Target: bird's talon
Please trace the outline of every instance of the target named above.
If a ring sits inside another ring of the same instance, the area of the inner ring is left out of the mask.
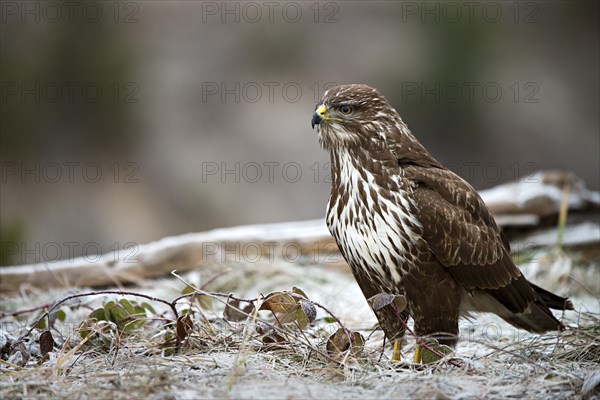
[[[416,364],[420,364],[421,362],[421,356],[422,348],[420,344],[416,344],[416,346],[413,358],[413,363]]]
[[[395,363],[399,362],[401,358],[401,340],[397,339],[394,342],[393,348],[391,361]]]

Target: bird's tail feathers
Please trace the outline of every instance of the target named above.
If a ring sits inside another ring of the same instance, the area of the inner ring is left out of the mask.
[[[543,304],[536,302],[531,304],[528,312],[522,313],[513,313],[506,315],[500,315],[505,321],[518,328],[526,330],[530,332],[541,333],[556,330],[560,331],[564,329],[564,325],[554,317],[551,311]]]
[[[539,299],[548,307],[552,309],[561,310],[573,310],[574,308],[572,302],[566,298],[559,296],[544,289],[530,282],[529,282],[531,286],[534,290]]]

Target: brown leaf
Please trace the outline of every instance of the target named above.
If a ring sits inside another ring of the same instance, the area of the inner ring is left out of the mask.
[[[263,343],[267,344],[280,343],[285,341],[286,339],[275,330],[272,326],[259,322],[256,327],[256,332],[260,334],[262,338]]]
[[[11,347],[10,353],[7,361],[12,364],[14,364],[21,367],[25,366],[31,356],[27,350],[22,342],[15,342]]]
[[[364,339],[360,333],[348,331],[340,327],[328,340],[326,345],[326,349],[329,355],[334,358],[339,358],[349,350],[351,345],[352,345],[351,353],[355,356],[362,352],[364,345]]]
[[[273,292],[268,294],[261,305],[259,310],[269,310],[277,314],[287,314],[292,313],[297,303],[293,297],[288,294],[284,292]]]
[[[43,356],[52,351],[54,346],[54,342],[53,337],[50,331],[48,330],[47,330],[43,332],[42,333],[39,338],[40,350],[42,356]]]
[[[304,292],[297,288],[293,288],[293,292],[274,292],[267,295],[260,307],[259,310],[269,310],[273,312],[278,322],[282,324],[294,323],[301,330],[310,324],[316,318],[316,310],[311,302],[305,298]]]
[[[316,308],[312,302],[308,300],[300,300],[299,303],[302,309],[308,320],[309,324],[313,323],[315,321],[317,313]]]
[[[251,303],[246,304],[243,308],[241,305],[241,302],[238,300],[229,298],[227,302],[223,315],[224,319],[228,321],[237,322],[241,321],[246,320],[249,315],[254,311],[254,305]]]
[[[176,336],[179,341],[183,341],[189,334],[192,330],[194,325],[192,320],[188,313],[187,315],[182,316],[177,319],[176,326]]]
[[[266,297],[261,305],[260,310],[269,310],[274,313],[279,323],[284,324],[294,321],[297,321],[301,328],[308,323],[307,318],[304,319],[307,321],[299,321],[304,315],[300,309],[301,316],[298,312],[298,304],[294,298],[287,293],[283,292],[273,292]]]

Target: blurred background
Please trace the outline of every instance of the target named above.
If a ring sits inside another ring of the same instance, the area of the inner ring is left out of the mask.
[[[310,219],[324,216],[329,189],[328,155],[319,147],[316,132],[310,129],[310,117],[324,88],[341,83],[365,83],[381,89],[415,134],[437,159],[481,190],[553,167],[573,171],[594,190],[600,187],[599,70],[599,3],[567,1],[541,2],[216,2],[184,1],[84,2],[2,1],[1,6],[1,179],[0,208],[1,264],[8,265],[47,261],[105,253],[168,236],[234,225]]]

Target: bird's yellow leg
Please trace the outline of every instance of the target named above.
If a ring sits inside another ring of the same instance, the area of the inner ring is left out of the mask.
[[[421,345],[417,343],[416,346],[413,358],[413,363],[418,364],[422,363],[421,362],[421,355],[422,349]]]
[[[393,346],[391,362],[399,362],[401,358],[401,339],[396,339],[394,342]]]

